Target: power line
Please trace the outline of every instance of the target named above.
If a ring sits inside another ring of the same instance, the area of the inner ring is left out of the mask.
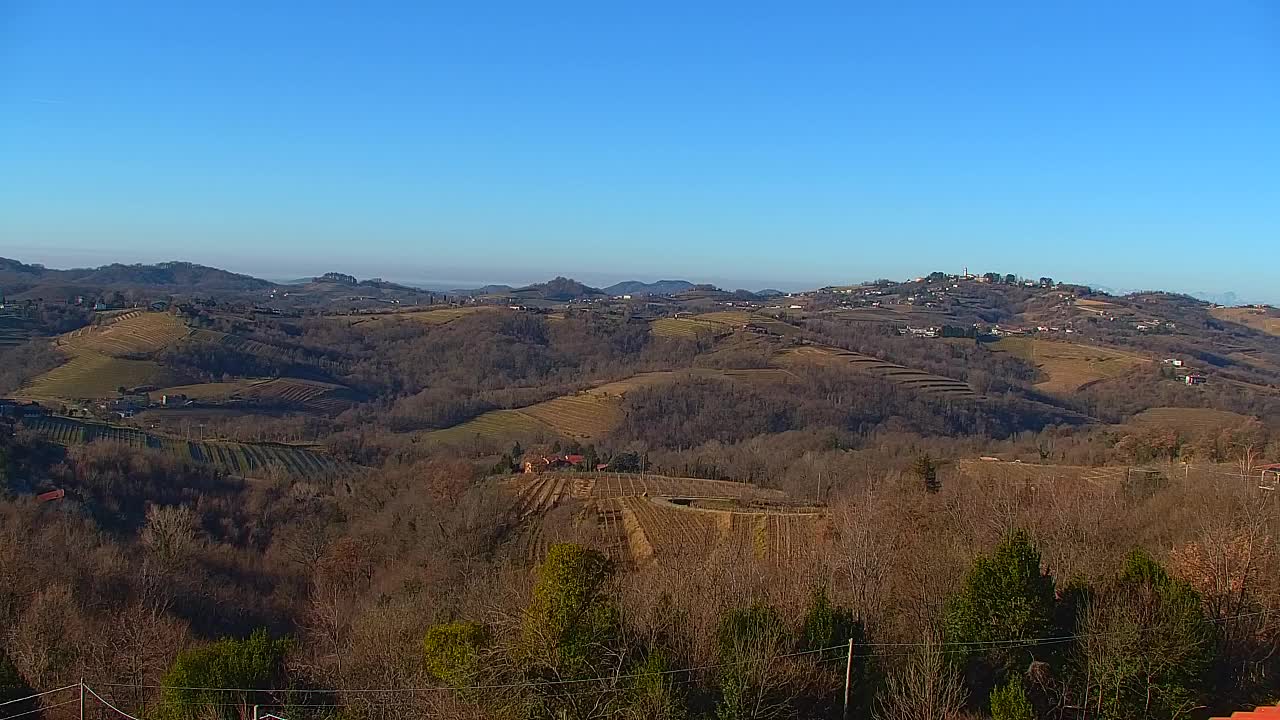
[[[20,713],[7,716],[0,720],[10,720],[32,714],[71,704],[77,702],[79,698],[74,698],[72,699],[51,705],[40,707]]]
[[[140,719],[125,712],[106,700],[91,688],[81,682],[83,690],[94,696],[99,701],[118,714],[129,720],[140,720]]]
[[[37,693],[24,697],[16,699],[0,702],[0,706],[21,702],[68,690],[79,688],[79,683],[70,685],[42,692]]]
[[[718,663],[647,673],[630,673],[590,678],[490,684],[467,686],[440,686],[393,688],[327,689],[288,689],[232,688],[101,683],[106,687],[217,692],[356,695],[488,690],[549,687],[640,678],[656,675],[669,676],[684,673],[693,673],[724,667],[759,662],[764,663],[844,649],[848,644],[832,646],[734,662]],[[925,648],[925,654],[957,654],[977,649],[994,650],[1008,650],[1066,643],[1082,639],[1129,634],[1134,631],[1107,633],[1082,633],[1062,636],[1000,641],[863,643],[863,648],[899,648],[903,652],[876,652],[853,654],[854,659],[865,659],[910,656]],[[1209,619],[1210,624],[1275,614],[1271,609]],[[341,703],[280,703],[271,706],[307,708],[336,708],[350,706],[353,702]],[[84,689],[127,720],[139,720],[116,707],[86,685]],[[401,701],[361,700],[364,704],[391,705]],[[598,690],[562,693],[568,696],[594,694]],[[817,659],[821,663],[843,660],[844,656]],[[44,695],[77,687],[73,685],[39,694]],[[207,703],[211,705],[227,706],[240,705],[245,703]],[[672,682],[682,684],[696,682],[691,678]],[[1156,627],[1137,628],[1137,632],[1152,631]],[[11,702],[39,697],[35,695]]]

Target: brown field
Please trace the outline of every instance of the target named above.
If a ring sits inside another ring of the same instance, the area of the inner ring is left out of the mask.
[[[1104,301],[1089,299],[1075,299],[1075,306],[1081,309],[1100,314],[1104,311],[1118,307],[1113,303]]]
[[[739,326],[744,325],[753,320],[754,316],[752,312],[747,310],[728,310],[726,311],[717,311],[695,315],[694,319],[734,326]]]
[[[1248,416],[1232,412],[1201,408],[1162,407],[1149,409],[1134,416],[1130,422],[1137,426],[1170,428],[1184,432],[1200,432],[1235,427],[1252,419]]]
[[[59,336],[54,343],[67,354],[90,352],[115,357],[128,357],[153,354],[186,337],[192,332],[180,319],[168,313],[131,311],[99,323]]]
[[[805,346],[786,351],[777,360],[785,366],[797,362],[814,362],[840,367],[846,367],[884,379],[895,384],[947,399],[964,400],[975,400],[978,396],[970,386],[961,381],[936,375],[845,350],[822,346]]]
[[[1062,394],[1074,392],[1094,382],[1118,376],[1151,362],[1148,358],[1115,349],[1064,342],[1026,338],[1004,338],[988,346],[993,351],[1008,352],[1031,362],[1049,378],[1034,387],[1046,392]]]
[[[1221,308],[1212,308],[1209,314],[1218,319],[1243,325],[1267,334],[1280,337],[1280,310],[1272,308],[1267,309],[1248,307],[1223,307]]]

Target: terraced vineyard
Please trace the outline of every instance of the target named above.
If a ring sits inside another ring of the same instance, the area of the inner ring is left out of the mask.
[[[118,358],[82,350],[65,363],[35,378],[20,390],[16,395],[33,399],[90,400],[116,397],[118,387],[163,386],[178,384],[185,379],[177,372],[152,361]]]
[[[531,439],[554,436],[556,433],[546,424],[519,410],[495,410],[483,414],[471,420],[449,428],[424,433],[422,437],[426,442],[449,444],[463,444],[478,438],[503,442],[527,438]]]
[[[852,368],[860,372],[883,378],[897,385],[951,400],[977,400],[978,396],[969,385],[961,381],[906,367],[854,352],[823,346],[804,346],[787,351],[779,356],[778,362],[785,366],[798,362],[815,362]]]
[[[114,357],[131,357],[154,354],[187,336],[192,332],[181,320],[170,313],[131,311],[114,317],[106,321],[77,330],[59,337],[56,344],[66,352],[73,354],[88,352]]]
[[[1095,467],[972,460],[960,460],[956,463],[960,471],[974,479],[1016,483],[1068,483],[1073,484],[1086,483],[1100,487],[1114,486],[1125,479],[1128,467]]]
[[[1184,432],[1202,432],[1234,427],[1253,419],[1248,416],[1232,412],[1201,408],[1162,407],[1149,409],[1134,416],[1130,422],[1138,426],[1171,428]]]
[[[741,500],[769,499],[780,500],[786,497],[780,491],[762,488],[750,484],[737,482],[640,474],[598,473],[573,474],[582,479],[583,484],[578,492],[584,497],[605,499],[627,497],[729,498]]]
[[[603,541],[618,558],[638,565],[655,559],[665,560],[727,546],[747,550],[759,558],[792,559],[803,556],[814,547],[825,519],[813,512],[790,512],[781,504],[771,510],[751,503],[785,503],[784,494],[742,483],[649,475],[569,472],[516,476],[502,482],[514,498],[513,513],[526,524],[518,550],[531,560],[538,560],[545,544],[541,537],[540,518],[566,500],[584,501]],[[666,500],[675,497],[680,502],[711,502],[713,507],[685,507]]]
[[[282,470],[299,476],[314,477],[325,477],[338,470],[341,465],[331,458],[300,448],[282,445],[208,441],[194,441],[154,435],[137,429],[56,417],[24,418],[23,425],[59,444],[73,445],[99,441],[121,442],[136,447],[160,450],[191,461],[210,464],[227,473],[245,476],[253,476],[272,469]]]
[[[393,322],[410,322],[428,325],[442,325],[476,313],[496,311],[502,309],[494,306],[468,306],[466,307],[444,307],[432,309],[350,315],[333,315],[328,317],[336,321],[344,322],[349,326],[365,325],[370,326]]]
[[[607,433],[622,422],[623,414],[617,398],[594,393],[581,393],[576,395],[565,396],[524,408],[521,412],[546,425],[562,435],[573,438],[587,439]]]
[[[1049,393],[1068,394],[1097,381],[1121,375],[1151,362],[1148,358],[1115,349],[1064,342],[1027,338],[1005,338],[988,346],[991,350],[1008,352],[1028,360],[1048,376],[1047,380],[1039,383],[1034,387]]]
[[[254,355],[284,363],[316,368],[327,373],[336,374],[346,373],[348,367],[346,362],[328,357],[299,348],[291,348],[265,343],[241,336],[215,331],[201,329],[193,332],[189,338],[193,341],[214,344],[219,344],[246,354]]]
[[[35,336],[35,323],[18,312],[19,311],[0,310],[0,347],[9,347],[19,345],[26,342]]]
[[[351,402],[340,395],[347,390],[343,385],[293,378],[276,378],[255,384],[242,393],[244,397],[270,401],[275,401],[303,407],[318,412],[329,414],[335,414],[351,406]]]
[[[669,318],[654,319],[650,324],[650,331],[654,336],[661,337],[694,338],[702,336],[718,336],[731,332],[730,328],[720,323],[687,317]]]

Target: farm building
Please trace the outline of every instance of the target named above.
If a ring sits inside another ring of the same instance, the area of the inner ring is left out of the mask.
[[[1189,386],[1202,385],[1207,383],[1207,377],[1199,374],[1192,373],[1185,376],[1184,380],[1185,384]]]
[[[567,455],[535,455],[527,456],[521,464],[522,471],[527,474],[532,474],[578,467],[584,463],[585,456],[577,454],[569,454]]]

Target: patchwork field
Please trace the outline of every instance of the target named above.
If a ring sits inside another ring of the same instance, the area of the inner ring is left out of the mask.
[[[1248,416],[1232,412],[1201,408],[1162,407],[1149,409],[1134,416],[1130,422],[1137,426],[1170,428],[1184,432],[1197,432],[1212,431],[1218,429],[1235,427],[1252,419]]]
[[[1064,342],[1026,338],[1004,338],[986,347],[998,352],[1008,352],[1031,362],[1049,378],[1035,386],[1044,392],[1062,394],[1074,392],[1094,382],[1121,375],[1151,362],[1148,358],[1114,349]]]
[[[303,449],[284,445],[207,441],[194,441],[155,435],[136,429],[55,417],[24,418],[23,425],[59,444],[68,445],[82,444],[101,440],[125,443],[135,447],[151,448],[172,454],[183,459],[212,465],[227,473],[251,477],[274,469],[305,477],[319,477],[328,475],[339,469],[340,464],[326,456]]]
[[[130,357],[153,354],[184,338],[192,332],[180,319],[170,313],[131,311],[60,336],[54,343],[64,352],[75,354],[90,352],[113,357]]]
[[[1209,314],[1218,319],[1243,325],[1273,336],[1280,336],[1280,311],[1273,308],[1233,307],[1224,307],[1220,308],[1212,308]]]
[[[883,378],[897,385],[947,399],[962,400],[976,400],[978,396],[969,385],[961,381],[906,367],[861,354],[836,348],[821,346],[803,346],[786,351],[778,357],[778,362],[785,366],[795,363],[819,363],[841,367],[848,367],[860,372]]]
[[[157,386],[161,387],[183,382],[185,378],[175,371],[148,360],[136,360],[113,357],[92,352],[81,351],[64,364],[34,378],[15,395],[32,399],[87,400],[115,398],[119,387]]]

